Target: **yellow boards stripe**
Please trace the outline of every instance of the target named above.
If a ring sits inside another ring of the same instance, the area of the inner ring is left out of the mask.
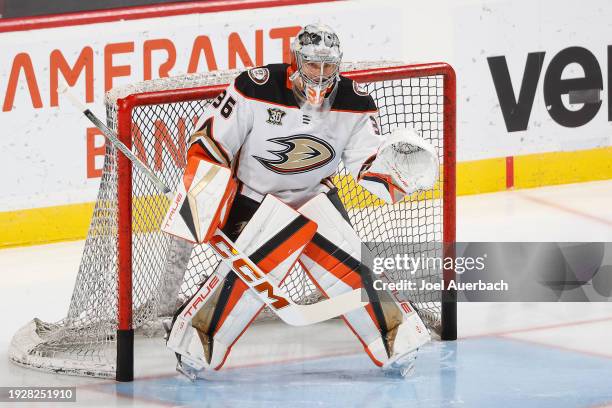
[[[518,156],[514,157],[515,171],[515,188],[531,188],[546,185],[552,185],[612,179],[612,147],[605,148],[582,151],[566,152],[557,152]]]
[[[27,245],[81,239],[86,236],[94,207],[93,202],[52,207],[0,212],[0,247]],[[612,179],[612,146],[584,151],[544,153],[514,157],[514,188],[528,188],[567,183]],[[506,190],[506,158],[489,159],[461,162],[457,163],[457,194],[464,195]],[[133,230],[137,233],[149,233],[157,230],[163,218],[169,200],[165,196],[155,195],[135,198],[135,210],[133,214]],[[356,184],[351,177],[338,177],[334,180],[340,187],[341,199],[348,208],[383,205],[381,201]],[[99,210],[112,217],[114,213],[114,203],[101,203]],[[413,195],[408,199],[438,198],[439,194],[428,192]]]
[[[39,244],[44,243],[82,239],[86,236],[93,210],[94,203],[82,203],[51,207],[21,210],[6,212],[0,212],[0,247],[4,247]]]
[[[457,177],[457,195],[467,195],[484,193],[505,190],[506,186],[506,158],[495,158],[473,161],[459,162],[456,169]]]

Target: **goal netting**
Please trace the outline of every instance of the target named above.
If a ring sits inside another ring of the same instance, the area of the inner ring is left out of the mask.
[[[207,245],[191,245],[161,233],[159,227],[170,201],[141,173],[127,164],[108,142],[100,187],[68,312],[65,318],[55,323],[47,323],[35,318],[16,333],[10,346],[9,357],[13,362],[33,368],[76,375],[114,377],[117,367],[117,328],[123,324],[134,328],[136,336],[162,336],[160,320],[172,314],[178,305],[195,293],[200,283],[213,271],[219,260]],[[443,250],[440,243],[454,241],[454,79],[451,68],[445,64],[408,66],[397,63],[344,64],[343,71],[364,86],[377,103],[382,134],[387,134],[397,127],[412,126],[437,149],[442,167],[441,178],[433,190],[415,194],[396,205],[385,205],[358,186],[341,165],[333,179],[356,231],[377,256],[391,255],[384,243],[405,243],[408,252],[416,242],[426,256],[440,256]],[[107,122],[145,163],[171,188],[179,184],[186,161],[186,145],[195,123],[212,100],[239,71],[232,70],[152,80],[113,89],[106,96]],[[411,300],[428,326],[435,332],[444,331],[441,291],[420,291]],[[301,304],[318,301],[320,295],[302,270],[296,266],[282,285],[294,301]],[[440,271],[419,271],[425,279],[439,280]],[[131,305],[126,315],[119,312],[121,305]],[[129,268],[129,280],[125,280],[125,268]],[[270,318],[271,314],[264,312],[262,318]]]

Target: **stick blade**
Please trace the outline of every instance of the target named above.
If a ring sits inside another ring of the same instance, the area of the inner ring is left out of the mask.
[[[364,307],[369,303],[363,300],[362,295],[362,289],[356,289],[309,305],[292,305],[293,307],[275,310],[280,319],[286,323],[293,326],[305,326],[325,321],[345,314],[360,307]]]

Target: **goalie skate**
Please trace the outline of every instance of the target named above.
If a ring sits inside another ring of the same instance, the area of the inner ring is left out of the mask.
[[[186,356],[176,353],[177,360],[176,371],[183,375],[191,381],[195,381],[199,376],[206,368],[202,366],[200,366],[198,361]]]
[[[191,381],[195,381],[200,373],[202,373],[206,368],[206,363],[201,358],[193,357],[187,349],[182,350],[180,349],[172,348],[175,354],[177,360],[176,371],[188,378]],[[176,317],[173,319],[167,319],[162,322],[162,324],[166,333],[165,338],[167,342],[170,337],[172,327],[176,322]],[[190,340],[192,336],[186,336]]]

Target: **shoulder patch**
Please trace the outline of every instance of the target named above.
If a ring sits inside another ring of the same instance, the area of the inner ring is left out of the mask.
[[[270,76],[270,73],[268,69],[263,67],[256,67],[258,68],[253,68],[248,70],[248,75],[251,79],[254,82],[259,85],[261,85],[265,84],[268,80]]]
[[[332,109],[339,110],[346,110],[356,112],[372,112],[377,110],[376,105],[371,95],[366,91],[365,87],[345,77],[341,76],[339,87],[336,97],[333,104]]]
[[[367,91],[360,84],[355,81],[353,81],[353,89],[356,94],[360,96],[367,96],[369,95]]]

